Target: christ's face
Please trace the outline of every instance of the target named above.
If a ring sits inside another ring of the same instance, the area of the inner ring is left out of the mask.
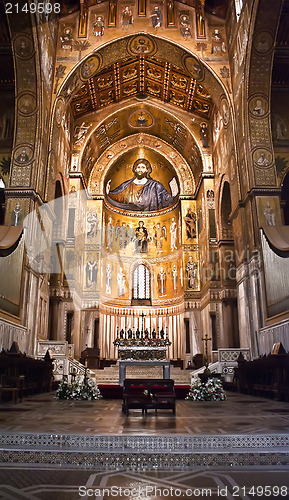
[[[143,163],[139,163],[135,168],[134,172],[136,177],[139,179],[141,179],[145,177],[147,177],[148,169],[147,171],[147,166]]]

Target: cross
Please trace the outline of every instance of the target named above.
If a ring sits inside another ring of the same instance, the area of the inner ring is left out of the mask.
[[[87,325],[87,328],[85,330],[87,334],[89,333],[90,329]]]
[[[212,340],[210,337],[209,339],[207,334],[206,333],[204,338],[201,338],[203,339],[201,340],[205,342],[205,365],[207,369],[208,366],[208,342]]]
[[[144,319],[145,315],[142,311],[141,318],[142,316],[142,331],[144,331]]]

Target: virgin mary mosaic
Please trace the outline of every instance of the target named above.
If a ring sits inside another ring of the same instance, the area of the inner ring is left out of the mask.
[[[152,169],[150,162],[146,159],[140,158],[134,162],[132,169],[133,176],[110,191],[110,179],[106,187],[107,198],[110,204],[120,209],[132,211],[155,211],[166,208],[174,204],[178,191],[178,187],[175,177],[169,183],[170,193],[161,181],[155,180],[151,177]]]

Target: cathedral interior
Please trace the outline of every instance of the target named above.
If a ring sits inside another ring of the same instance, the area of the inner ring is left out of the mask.
[[[222,358],[234,362],[241,353],[249,360],[268,356],[276,345],[289,352],[289,0],[70,0],[8,3],[0,1],[0,350],[7,352],[14,341],[21,353],[40,360],[48,350],[54,357],[54,375],[59,381],[65,370],[81,370],[84,351],[95,354],[93,369],[103,370],[115,367],[121,357],[115,340],[166,339],[166,361],[188,374],[199,356],[209,366]],[[141,361],[150,361],[150,350],[142,350]],[[225,375],[233,374],[225,363]]]

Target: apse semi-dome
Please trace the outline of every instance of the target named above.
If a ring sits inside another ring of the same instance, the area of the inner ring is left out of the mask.
[[[153,212],[168,208],[174,205],[178,199],[179,191],[179,185],[176,173],[167,160],[157,153],[148,152],[144,149],[140,151],[135,151],[118,160],[113,164],[108,173],[105,180],[105,193],[107,202],[111,205],[121,210],[132,212]]]

